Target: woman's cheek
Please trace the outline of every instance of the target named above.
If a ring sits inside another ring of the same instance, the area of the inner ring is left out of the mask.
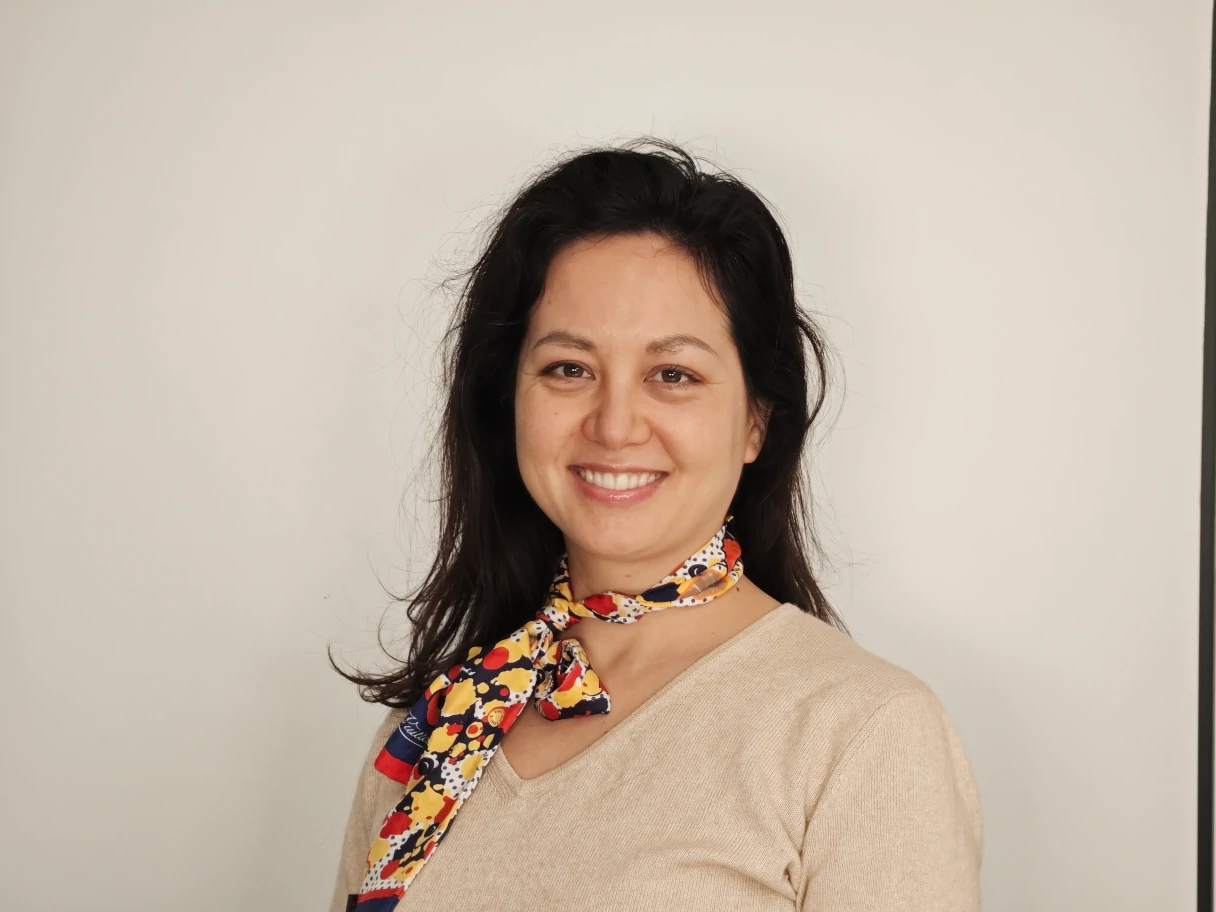
[[[712,401],[692,401],[678,403],[667,408],[658,421],[665,430],[670,441],[682,451],[686,451],[699,461],[706,459],[722,446],[724,426],[722,414]]]
[[[685,403],[688,407],[671,411],[664,422],[663,437],[667,451],[676,466],[689,476],[699,479],[706,487],[706,492],[736,477],[741,468],[745,440],[731,413],[727,403],[707,401],[696,403]]]
[[[552,473],[553,463],[558,459],[562,442],[559,414],[538,390],[532,390],[517,399],[519,406],[516,412],[516,449],[522,476],[530,489]]]
[[[535,410],[533,406],[533,397],[529,392],[519,391],[516,397],[515,424],[516,451],[521,475],[529,487],[535,475],[535,465],[538,455],[536,451],[536,443],[538,439]]]

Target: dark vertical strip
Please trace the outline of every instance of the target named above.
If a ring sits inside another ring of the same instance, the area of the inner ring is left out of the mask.
[[[1214,571],[1216,564],[1216,405],[1216,156],[1212,139],[1213,112],[1216,108],[1216,67],[1212,67],[1209,114],[1208,173],[1202,421],[1199,631],[1197,892],[1197,912],[1213,912],[1213,814],[1214,704],[1213,629]],[[1210,61],[1216,51],[1216,19],[1214,15]]]

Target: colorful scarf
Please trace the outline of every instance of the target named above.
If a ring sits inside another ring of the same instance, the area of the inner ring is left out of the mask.
[[[633,623],[646,613],[669,607],[700,605],[727,592],[743,574],[739,544],[727,530],[730,515],[712,539],[656,585],[636,596],[607,592],[574,601],[564,555],[544,606],[533,619],[488,650],[471,647],[465,661],[437,677],[390,737],[375,762],[376,770],[408,787],[404,797],[386,817],[369,851],[367,872],[358,894],[350,897],[347,908],[367,912],[391,912],[440,841],[464,801],[469,797],[504,736],[531,697],[544,718],[554,720],[609,712],[611,699],[576,638],[559,639],[557,635],[586,616],[617,623]]]

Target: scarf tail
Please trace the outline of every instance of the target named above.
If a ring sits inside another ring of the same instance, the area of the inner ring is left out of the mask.
[[[743,574],[739,545],[727,530],[728,517],[712,540],[659,583],[639,596],[603,592],[578,602],[572,599],[565,555],[561,561],[547,601],[535,618],[485,652],[480,646],[471,648],[465,661],[436,678],[389,737],[373,764],[376,771],[406,786],[406,793],[386,816],[368,854],[365,878],[358,893],[348,897],[348,909],[360,912],[392,912],[440,841],[498,750],[507,731],[533,695],[539,712],[550,720],[609,712],[610,698],[576,639],[553,642],[557,634],[588,615],[620,623],[633,623],[646,612],[672,606],[703,604],[727,592]]]

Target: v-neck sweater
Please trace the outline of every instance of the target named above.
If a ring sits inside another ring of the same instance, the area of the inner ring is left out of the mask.
[[[915,675],[875,655],[792,603],[783,603],[701,657],[576,756],[535,778],[520,779],[500,749],[397,907],[400,911],[449,909],[518,912],[576,909],[580,912],[702,912],[743,909],[765,912],[973,912],[978,909],[982,830],[978,793],[961,741],[936,695]],[[351,806],[331,911],[342,912],[362,881],[367,852],[385,816],[404,795],[404,787],[373,769],[374,757],[407,711],[391,710],[375,733]]]

